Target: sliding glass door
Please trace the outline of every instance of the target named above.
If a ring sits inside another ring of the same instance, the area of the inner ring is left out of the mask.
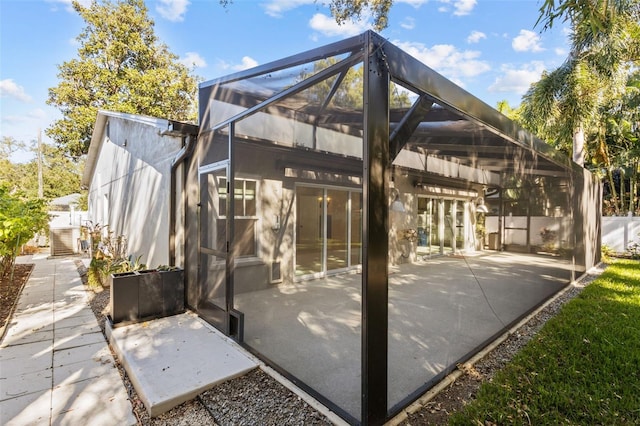
[[[347,270],[360,264],[361,254],[361,193],[345,189],[310,186],[297,186],[296,191],[296,277],[320,277],[329,273]]]
[[[296,193],[296,275],[313,275],[322,273],[323,263],[323,242],[324,190],[320,188],[310,187],[298,187]]]
[[[463,249],[465,245],[465,202],[460,200],[437,198],[418,196],[417,223],[418,230],[417,255],[423,256],[451,254]]]

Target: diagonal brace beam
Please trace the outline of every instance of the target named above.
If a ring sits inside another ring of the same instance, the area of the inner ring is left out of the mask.
[[[400,152],[434,104],[434,103],[430,98],[425,95],[421,95],[417,101],[412,106],[403,117],[390,136],[390,157],[393,161]]]
[[[362,52],[358,52],[304,80],[284,90],[256,105],[224,121],[213,126],[213,130],[215,131],[226,126],[232,122],[239,121],[259,112],[263,109],[283,99],[296,94],[316,84],[321,81],[343,72],[350,67],[361,61],[364,56]]]

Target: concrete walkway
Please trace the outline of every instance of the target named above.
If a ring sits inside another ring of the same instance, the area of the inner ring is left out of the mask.
[[[190,311],[182,314],[115,328],[107,322],[106,333],[114,351],[127,372],[128,376],[151,417],[157,416],[213,387],[218,384],[245,374],[260,365],[256,360],[228,338]]]
[[[22,293],[4,338],[0,344],[0,425],[80,424],[101,425],[134,425],[136,421],[128,396],[106,341],[88,304],[88,295],[82,283],[72,258],[47,259],[46,254],[18,258],[18,263],[34,263],[35,267]]]

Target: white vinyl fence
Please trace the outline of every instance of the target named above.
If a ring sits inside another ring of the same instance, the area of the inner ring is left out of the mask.
[[[630,244],[635,242],[640,244],[640,217],[632,216],[626,216],[622,217],[602,217],[602,245],[605,245],[615,252],[621,253],[627,250]]]
[[[602,217],[602,244],[617,253],[624,253],[632,243],[640,243],[640,216],[622,216],[610,217]],[[558,242],[562,245],[567,236],[561,233],[563,229],[569,229],[565,222],[569,219],[563,218],[541,217],[531,217],[531,245],[540,245],[542,241],[540,230],[545,229],[560,233]],[[526,217],[509,217],[504,217],[505,225],[504,243],[526,245]],[[489,234],[498,232],[498,218],[493,216],[486,219],[486,229]]]

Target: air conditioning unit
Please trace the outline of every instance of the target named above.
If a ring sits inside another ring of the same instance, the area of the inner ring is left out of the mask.
[[[76,245],[74,235],[74,228],[55,228],[50,230],[50,248],[52,256],[73,255],[76,251]]]

